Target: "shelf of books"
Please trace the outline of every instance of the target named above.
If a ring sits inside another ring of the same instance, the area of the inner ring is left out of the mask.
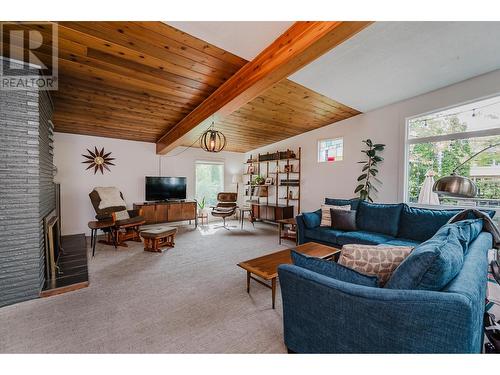
[[[272,153],[259,154],[254,157],[251,155],[249,159],[244,163],[245,169],[243,174],[245,190],[246,202],[250,204],[257,204],[263,206],[276,206],[280,207],[293,206],[297,205],[297,210],[296,214],[300,213],[301,183],[301,148],[299,147],[297,153],[291,150],[279,151]]]

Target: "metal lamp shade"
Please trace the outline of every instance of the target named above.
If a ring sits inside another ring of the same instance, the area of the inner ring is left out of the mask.
[[[439,195],[446,196],[462,198],[474,198],[477,194],[477,188],[473,181],[466,177],[460,176],[455,174],[451,174],[453,175],[443,177],[436,181],[433,187],[433,191]]]

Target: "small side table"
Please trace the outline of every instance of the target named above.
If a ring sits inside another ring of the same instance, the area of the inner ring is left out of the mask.
[[[293,241],[297,244],[297,227],[295,218],[288,218],[290,219],[286,219],[278,220],[279,236],[279,244],[283,243],[282,242],[282,239],[285,239]],[[294,232],[295,233],[290,233],[290,230]],[[289,229],[287,230],[286,228],[288,225]]]
[[[253,226],[255,226],[254,221],[252,216],[252,212],[253,212],[251,207],[242,207],[240,208],[239,209],[240,215],[240,219],[241,229],[243,229],[244,220],[245,214],[245,212],[248,212],[250,216],[250,220]]]
[[[88,226],[91,230],[91,239],[92,255],[93,258],[95,254],[95,247],[97,240],[97,231],[100,230],[109,229],[110,231],[113,242],[116,250],[117,246],[117,243],[115,235],[115,225],[114,221],[110,220],[106,220],[102,221],[89,221]]]
[[[204,213],[199,213],[197,217],[197,218],[201,220],[201,225],[205,225],[204,224],[208,225],[208,213],[206,212],[202,212]],[[205,222],[206,220],[206,224]]]

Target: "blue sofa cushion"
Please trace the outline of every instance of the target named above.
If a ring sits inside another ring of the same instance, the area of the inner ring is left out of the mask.
[[[321,209],[318,210],[313,212],[308,212],[301,214],[303,215],[304,223],[307,228],[312,228],[319,227],[321,222]]]
[[[340,206],[351,205],[351,210],[357,210],[360,201],[358,198],[348,199],[347,199],[326,198],[325,199],[325,204],[328,205]]]
[[[459,273],[462,267],[464,259],[464,252],[461,241],[461,235],[457,225],[447,225],[439,230],[432,238],[425,242],[414,248],[410,255],[401,263],[391,276],[385,287],[391,289],[406,289],[441,290]]]
[[[356,271],[339,264],[333,261],[330,261],[308,256],[292,250],[291,252],[291,256],[293,264],[299,267],[304,268],[328,277],[345,282],[372,287],[378,287],[378,278],[375,276],[364,275]]]
[[[409,246],[414,247],[418,246],[421,242],[403,238],[396,238],[394,239],[389,241],[383,244],[383,245],[400,246]]]
[[[394,237],[386,235],[379,233],[363,231],[355,231],[351,232],[346,232],[338,234],[336,240],[339,245],[352,244],[352,243],[357,244],[373,245],[384,244],[389,241],[394,239]]]
[[[357,215],[357,226],[360,230],[385,234],[393,237],[397,236],[400,216],[403,206],[402,204],[377,204],[361,201],[358,206]]]
[[[450,224],[447,224],[440,229],[440,231],[448,227],[457,228],[459,237],[459,241],[461,242],[464,253],[468,252],[468,247],[470,243],[474,241],[482,231],[483,227],[483,219],[469,219]]]
[[[326,243],[336,244],[338,243],[337,238],[340,234],[345,233],[344,231],[338,230],[332,228],[326,227],[318,227],[313,229],[305,229],[305,236],[307,239],[314,240]]]
[[[412,240],[423,242],[429,239],[444,225],[455,215],[462,210],[436,210],[423,208],[411,207],[404,203],[400,219],[398,237],[406,238]]]

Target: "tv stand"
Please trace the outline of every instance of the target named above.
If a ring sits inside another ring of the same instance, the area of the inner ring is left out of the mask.
[[[154,224],[174,222],[185,221],[194,221],[195,229],[197,226],[197,201],[180,200],[178,201],[166,201],[152,202],[134,203],[134,209],[142,209],[143,214],[146,224]]]

